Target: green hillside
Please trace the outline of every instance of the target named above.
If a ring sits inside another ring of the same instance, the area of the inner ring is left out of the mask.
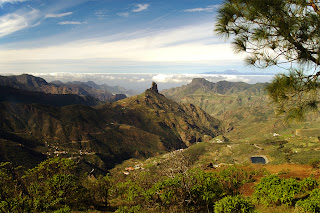
[[[226,132],[233,132],[233,135],[243,135],[243,131],[250,131],[252,126],[262,125],[264,127],[267,122],[269,126],[275,126],[264,131],[273,131],[279,127],[280,120],[276,119],[273,107],[268,98],[264,89],[267,84],[262,84],[260,83],[252,85],[241,82],[230,82],[222,81],[217,83],[213,83],[203,79],[194,79],[190,84],[180,87],[162,91],[163,94],[176,101],[183,103],[191,103],[200,107],[205,111],[223,122]],[[259,131],[251,131],[254,134],[260,134]]]
[[[269,100],[264,88],[268,84],[253,84],[225,82],[212,83],[204,79],[194,79],[190,84],[180,87],[162,91],[163,94],[176,101],[183,103],[191,103],[198,106],[211,115],[221,120],[225,131],[224,136],[228,139],[228,143],[224,145],[203,145],[205,151],[201,154],[202,162],[211,162],[216,160],[223,163],[241,163],[250,162],[250,156],[255,155],[267,155],[270,159],[272,163],[308,163],[309,159],[320,158],[317,150],[320,146],[318,138],[320,135],[320,120],[318,114],[314,113],[309,114],[306,120],[300,123],[293,122],[288,124],[281,116],[277,116],[274,111],[274,106]],[[195,149],[198,144],[194,147],[189,149]]]

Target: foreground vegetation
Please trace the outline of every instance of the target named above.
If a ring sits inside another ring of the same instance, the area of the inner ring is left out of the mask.
[[[41,163],[36,167],[23,172],[21,168],[15,168],[9,163],[0,163],[0,212],[62,212],[83,211],[122,212],[213,212],[217,213],[224,212],[260,212],[260,209],[276,208],[283,207],[288,211],[305,212],[320,212],[320,195],[319,180],[312,177],[301,179],[285,179],[270,173],[264,169],[254,169],[250,167],[228,166],[210,171],[190,168],[188,162],[182,152],[175,152],[162,164],[143,169],[136,170],[127,175],[116,169],[112,170],[109,175],[96,177],[91,174],[80,174],[74,161],[62,158],[51,158]],[[254,192],[251,197],[245,197],[240,193],[242,185],[256,182]],[[262,177],[259,182],[254,177]]]

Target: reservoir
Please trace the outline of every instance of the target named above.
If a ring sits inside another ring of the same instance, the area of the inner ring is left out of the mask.
[[[250,158],[252,163],[259,164],[266,164],[266,159],[263,157],[252,157]]]

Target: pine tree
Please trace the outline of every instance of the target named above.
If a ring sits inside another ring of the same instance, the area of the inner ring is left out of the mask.
[[[233,36],[233,46],[236,52],[244,52],[247,54],[246,63],[261,68],[277,65],[279,66],[284,63],[291,63],[308,69],[306,73],[304,69],[291,69],[290,73],[277,75],[267,89],[272,100],[278,104],[279,112],[285,112],[288,118],[303,118],[306,111],[310,109],[317,110],[319,102],[318,93],[320,85],[319,80],[320,72],[318,68],[320,64],[320,1],[310,0],[225,0],[218,12],[217,22],[215,31],[219,34],[228,37]]]

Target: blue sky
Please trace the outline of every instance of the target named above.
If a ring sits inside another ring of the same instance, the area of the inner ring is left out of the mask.
[[[269,70],[262,70],[246,67],[243,62],[243,55],[234,54],[231,45],[222,38],[215,35],[213,31],[217,9],[222,1],[218,0],[98,0],[0,0],[0,74],[8,74],[29,73],[41,75],[55,75],[59,73],[94,73],[135,74],[139,73],[166,74],[191,74],[215,71],[220,72],[227,70],[237,70],[241,72],[265,72]]]

